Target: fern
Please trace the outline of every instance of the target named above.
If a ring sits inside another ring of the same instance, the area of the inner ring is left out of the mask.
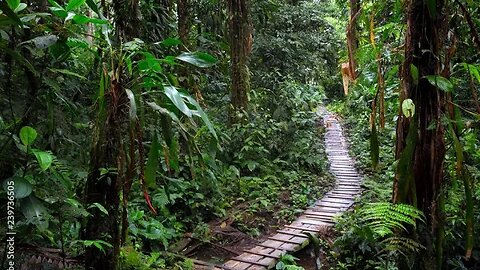
[[[411,205],[401,204],[395,204],[386,202],[368,204],[359,210],[359,213],[365,223],[372,231],[377,239],[380,238],[386,238],[381,241],[383,248],[379,253],[387,251],[392,252],[398,252],[405,257],[409,254],[416,253],[426,248],[411,238],[396,236],[395,233],[402,230],[406,232],[408,226],[415,228],[418,220],[424,222],[424,216],[422,212]]]
[[[379,253],[386,251],[392,251],[396,252],[397,251],[401,253],[402,255],[407,256],[407,254],[411,254],[419,252],[426,249],[425,247],[416,241],[409,238],[403,237],[398,237],[394,236],[386,239],[381,242],[385,245],[385,248]]]
[[[389,235],[393,235],[395,231],[402,230],[407,231],[406,225],[416,227],[416,220],[424,221],[423,213],[419,210],[412,206],[404,204],[395,204],[387,202],[381,202],[379,203],[374,203],[368,204],[359,210],[359,213],[363,218],[366,223],[372,230],[376,234],[382,237]]]

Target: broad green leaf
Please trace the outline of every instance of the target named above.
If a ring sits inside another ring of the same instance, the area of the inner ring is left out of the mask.
[[[195,99],[189,96],[185,96],[186,99],[197,109],[194,111],[192,111],[195,115],[200,117],[207,127],[212,135],[217,139],[218,139],[213,125],[210,121],[208,117],[201,107]]]
[[[72,12],[73,16],[71,19],[77,24],[84,24],[89,22],[90,20],[90,18],[86,16],[77,14],[73,14]],[[70,19],[70,15],[66,20]]]
[[[69,13],[64,9],[60,7],[50,7],[51,12],[55,15],[60,18],[65,18],[67,17]]]
[[[130,89],[125,89],[127,96],[129,100],[130,105],[129,108],[129,116],[131,121],[134,121],[137,117],[137,109],[135,99],[135,97],[133,93]]]
[[[437,87],[441,90],[445,92],[451,92],[453,89],[453,84],[447,79],[441,76],[437,75],[427,75],[429,76],[424,76],[429,82],[431,84]]]
[[[20,3],[14,10],[15,13],[18,13],[23,10],[27,7],[27,4],[25,3]]]
[[[176,38],[168,38],[164,40],[159,43],[165,46],[174,46],[178,45],[182,43],[180,39]]]
[[[138,65],[140,70],[150,72],[148,71],[162,72],[162,68],[161,68],[159,60],[152,54],[148,52],[141,52],[141,54],[145,56],[145,59],[138,62]]]
[[[13,195],[16,199],[20,199],[24,198],[28,196],[32,193],[32,185],[25,178],[16,176],[11,178],[7,179],[3,182],[3,188],[7,193],[8,196],[10,196],[9,192],[14,191]]]
[[[44,230],[48,228],[48,211],[40,200],[33,195],[35,194],[30,194],[29,196],[20,200],[21,211],[26,218],[28,223],[36,225],[39,229]]]
[[[178,56],[177,55],[177,59],[191,64],[195,66],[204,68],[206,67],[210,67],[216,64],[217,63],[217,59],[211,55],[206,53],[201,52],[197,52],[189,53],[185,52]]]
[[[411,64],[410,67],[410,72],[415,85],[418,85],[419,77],[419,73],[418,69],[415,65]]]
[[[83,80],[87,80],[87,78],[79,74],[66,69],[61,69],[49,68],[49,70],[55,73],[60,73],[66,75],[73,76]]]
[[[76,200],[71,198],[68,198],[64,200],[65,203],[73,207],[71,208],[74,209],[75,213],[77,213],[82,216],[85,217],[90,216],[88,215],[92,215],[86,211],[81,203]]]
[[[74,18],[76,14],[72,12],[67,12],[67,17],[65,18],[65,22],[66,22],[73,19]]]
[[[415,106],[412,100],[410,99],[405,99],[402,103],[402,111],[403,113],[407,118],[412,117],[415,113]]]
[[[164,88],[166,96],[170,99],[175,106],[184,114],[189,117],[193,116],[192,115],[192,112],[188,107],[184,100],[183,100],[182,96],[178,90],[175,87],[171,86],[165,86]]]
[[[13,10],[14,10],[19,6],[20,2],[20,0],[6,0],[8,4],[9,7]]]
[[[70,11],[79,7],[84,4],[86,0],[70,0],[68,4],[67,3],[66,11]]]
[[[149,152],[145,170],[145,183],[146,183],[148,187],[155,187],[156,183],[156,174],[159,164],[160,151],[162,147],[158,140],[158,137],[156,132],[155,132]]]
[[[90,46],[86,40],[69,37],[67,40],[66,44],[71,48],[80,48],[89,49]]]
[[[162,114],[167,115],[174,121],[178,124],[181,125],[182,125],[178,117],[173,112],[166,109],[153,102],[146,102],[151,108],[157,111]]]
[[[63,9],[63,8],[60,4],[53,0],[48,0],[49,3],[54,7]]]
[[[37,136],[37,134],[36,130],[31,127],[27,126],[25,126],[21,128],[20,133],[20,138],[22,142],[25,146],[31,145],[35,140]]]
[[[47,152],[42,151],[35,149],[34,148],[33,152],[36,157],[41,169],[44,171],[48,169],[51,165],[53,161],[53,158],[51,154]]]
[[[471,76],[477,79],[480,84],[480,68],[474,65],[466,63],[462,63],[463,66],[466,71],[470,73]]]
[[[100,204],[98,203],[94,203],[90,205],[90,207],[89,205],[87,209],[96,208],[100,210],[100,211],[106,215],[108,215],[108,212],[106,208]]]
[[[92,0],[86,0],[86,3],[97,15],[102,16],[101,12],[100,12],[97,4]]]
[[[102,25],[108,24],[108,21],[103,19],[93,18],[89,18],[89,22],[93,24]]]
[[[22,21],[20,19],[15,13],[11,7],[6,3],[8,2],[0,1],[0,10],[9,18],[18,25],[23,25]]]

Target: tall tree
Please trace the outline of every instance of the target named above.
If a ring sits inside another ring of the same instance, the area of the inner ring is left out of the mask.
[[[112,247],[104,247],[106,252],[99,252],[97,247],[91,246],[86,249],[85,260],[86,269],[104,269],[113,270],[118,269],[118,260],[120,252],[120,219],[121,215],[120,204],[120,192],[123,188],[125,193],[127,159],[125,151],[124,142],[129,130],[129,119],[128,114],[129,100],[124,86],[126,82],[121,63],[117,63],[117,59],[112,59],[113,66],[111,74],[104,68],[100,87],[104,89],[105,96],[100,98],[105,101],[99,103],[99,112],[96,124],[91,153],[90,168],[86,186],[86,201],[87,205],[100,204],[107,209],[109,215],[105,215],[95,207],[87,223],[85,238],[89,240],[95,240],[99,239],[109,243]],[[140,25],[138,0],[114,0],[113,4],[118,44],[128,41],[140,35]],[[130,156],[131,161],[134,156]]]
[[[356,22],[360,12],[360,0],[350,0],[350,17],[349,22],[347,26],[347,42],[348,62],[350,71],[350,75],[353,80],[357,79],[356,69],[357,63],[355,59],[355,54],[358,48],[358,37],[357,24]]]
[[[231,102],[234,110],[239,110],[247,108],[248,98],[248,93],[250,89],[250,79],[248,66],[249,58],[252,48],[253,39],[252,34],[253,26],[250,11],[250,0],[228,0],[230,38],[231,56],[231,77],[232,81],[231,98]]]
[[[188,0],[177,0],[177,6],[178,28],[178,35],[184,46],[188,48],[189,44],[188,40],[188,36],[190,31],[190,18],[189,14],[190,6],[190,1]]]
[[[431,1],[427,0],[409,0],[407,11],[407,25],[405,47],[405,58],[401,74],[402,84],[400,96],[401,107],[397,124],[396,157],[399,161],[394,186],[394,201],[398,203],[410,203],[423,211],[427,220],[427,228],[419,229],[417,236],[421,243],[426,246],[428,251],[421,261],[417,262],[415,269],[441,269],[441,258],[435,259],[435,252],[441,250],[442,244],[442,188],[443,168],[445,153],[444,130],[441,119],[444,108],[445,95],[432,81],[443,79],[437,76],[441,73],[441,59],[443,43],[446,27],[444,5],[444,0]],[[440,251],[436,256],[442,256]]]

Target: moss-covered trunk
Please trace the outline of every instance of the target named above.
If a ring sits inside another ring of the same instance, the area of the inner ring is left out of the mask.
[[[131,181],[126,181],[127,161],[125,150],[125,145],[130,133],[128,111],[129,113],[129,101],[124,86],[127,80],[121,63],[115,58],[118,54],[112,53],[113,59],[105,60],[106,63],[112,63],[112,72],[103,71],[104,96],[100,97],[98,117],[96,123],[91,153],[90,172],[87,179],[85,199],[87,205],[100,204],[106,208],[108,215],[104,214],[97,208],[91,208],[91,215],[88,220],[85,232],[85,240],[102,240],[112,246],[103,245],[104,252],[93,245],[86,248],[85,261],[86,269],[105,270],[118,270],[118,261],[120,252],[121,238],[125,238],[125,229],[121,235],[120,223],[127,227],[126,218],[126,212],[122,214],[120,207],[120,192],[130,189],[126,184],[131,186]],[[112,1],[114,11],[116,28],[117,50],[121,50],[121,44],[141,35],[141,26],[138,0],[129,1],[121,0]],[[127,194],[123,194],[123,201],[126,202]],[[126,211],[125,204],[122,211]],[[134,146],[131,140],[130,147]]]
[[[441,74],[441,63],[439,59],[442,49],[445,32],[444,2],[440,0],[436,1],[436,6],[428,6],[427,0],[410,0],[408,4],[406,39],[405,46],[405,59],[402,69],[402,86],[400,96],[400,105],[407,99],[411,99],[415,106],[415,116],[407,118],[400,110],[397,128],[396,156],[399,161],[394,187],[394,201],[412,204],[423,211],[427,220],[427,226],[419,229],[416,234],[420,242],[427,248],[427,252],[416,263],[415,269],[440,269],[441,260],[435,259],[435,249],[441,249],[442,244],[441,239],[442,210],[439,202],[443,196],[441,192],[442,188],[443,168],[445,154],[444,129],[441,120],[445,104],[445,96],[443,92],[427,80],[425,76]]]
[[[235,111],[247,108],[248,98],[248,94],[250,87],[250,79],[248,65],[249,58],[252,47],[252,22],[250,12],[250,4],[249,0],[229,0],[228,4],[229,14],[230,43],[231,51],[231,77],[232,81],[231,98],[231,103]]]

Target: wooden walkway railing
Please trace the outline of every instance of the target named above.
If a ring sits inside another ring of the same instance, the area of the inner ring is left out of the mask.
[[[321,199],[316,202],[314,206],[309,208],[291,224],[285,226],[275,234],[253,248],[245,251],[240,255],[232,258],[222,265],[213,265],[199,261],[194,261],[198,268],[209,269],[246,270],[263,270],[273,268],[282,254],[294,252],[299,250],[308,245],[308,238],[304,233],[310,233],[313,235],[318,236],[320,232],[324,231],[329,227],[335,224],[334,217],[350,208],[354,202],[355,197],[361,193],[361,177],[354,166],[354,162],[348,153],[347,145],[339,121],[331,114],[324,109],[319,109],[323,117],[326,129],[325,140],[326,150],[330,166],[330,171],[335,175],[336,181],[336,187],[330,191]]]

